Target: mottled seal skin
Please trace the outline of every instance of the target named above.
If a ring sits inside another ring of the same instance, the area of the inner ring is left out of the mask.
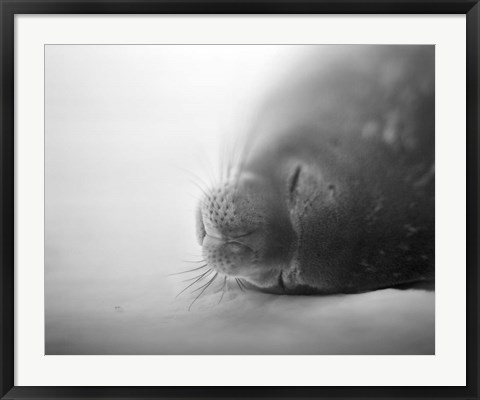
[[[360,292],[434,278],[435,171],[434,166],[435,137],[434,46],[323,46],[293,68],[295,73],[264,103],[252,133],[245,141],[245,151],[233,174],[208,193],[200,203],[197,216],[198,235],[206,263],[218,273],[241,280],[244,284],[274,293],[296,294]]]

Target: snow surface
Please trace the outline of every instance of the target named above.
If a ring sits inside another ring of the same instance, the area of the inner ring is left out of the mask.
[[[98,291],[90,289],[90,297],[82,295],[89,293],[89,287],[79,291],[83,297],[75,301],[64,301],[57,303],[55,313],[48,313],[46,354],[351,354],[434,354],[434,292],[414,289],[405,290],[389,289],[353,295],[315,296],[277,296],[249,291],[243,292],[232,287],[219,304],[220,292],[203,296],[187,311],[194,297],[184,296],[175,300],[150,286],[151,291],[137,298],[121,300],[107,291],[98,296]]]

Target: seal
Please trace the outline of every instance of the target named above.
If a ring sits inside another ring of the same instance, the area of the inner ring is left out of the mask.
[[[294,66],[294,73],[263,103],[251,133],[247,135],[240,160],[230,168],[226,178],[204,195],[197,210],[197,232],[204,259],[210,270],[250,287],[273,293],[296,294],[354,293],[414,282],[434,279],[435,175],[435,117],[434,46],[383,46],[320,46]]]

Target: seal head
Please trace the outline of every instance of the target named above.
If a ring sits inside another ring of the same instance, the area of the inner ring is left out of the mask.
[[[430,46],[341,46],[326,50],[304,62],[307,67],[300,79],[292,79],[283,92],[278,90],[263,108],[261,121],[246,140],[247,150],[235,173],[204,196],[198,208],[197,217],[198,236],[205,260],[213,270],[269,292],[298,294],[359,292],[434,278],[435,184],[435,137],[434,48]]]

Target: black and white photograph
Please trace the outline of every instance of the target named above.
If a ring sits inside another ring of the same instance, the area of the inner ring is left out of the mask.
[[[45,128],[45,222],[44,241],[45,355],[435,355],[435,45],[237,45],[91,45],[48,44],[44,46]]]

